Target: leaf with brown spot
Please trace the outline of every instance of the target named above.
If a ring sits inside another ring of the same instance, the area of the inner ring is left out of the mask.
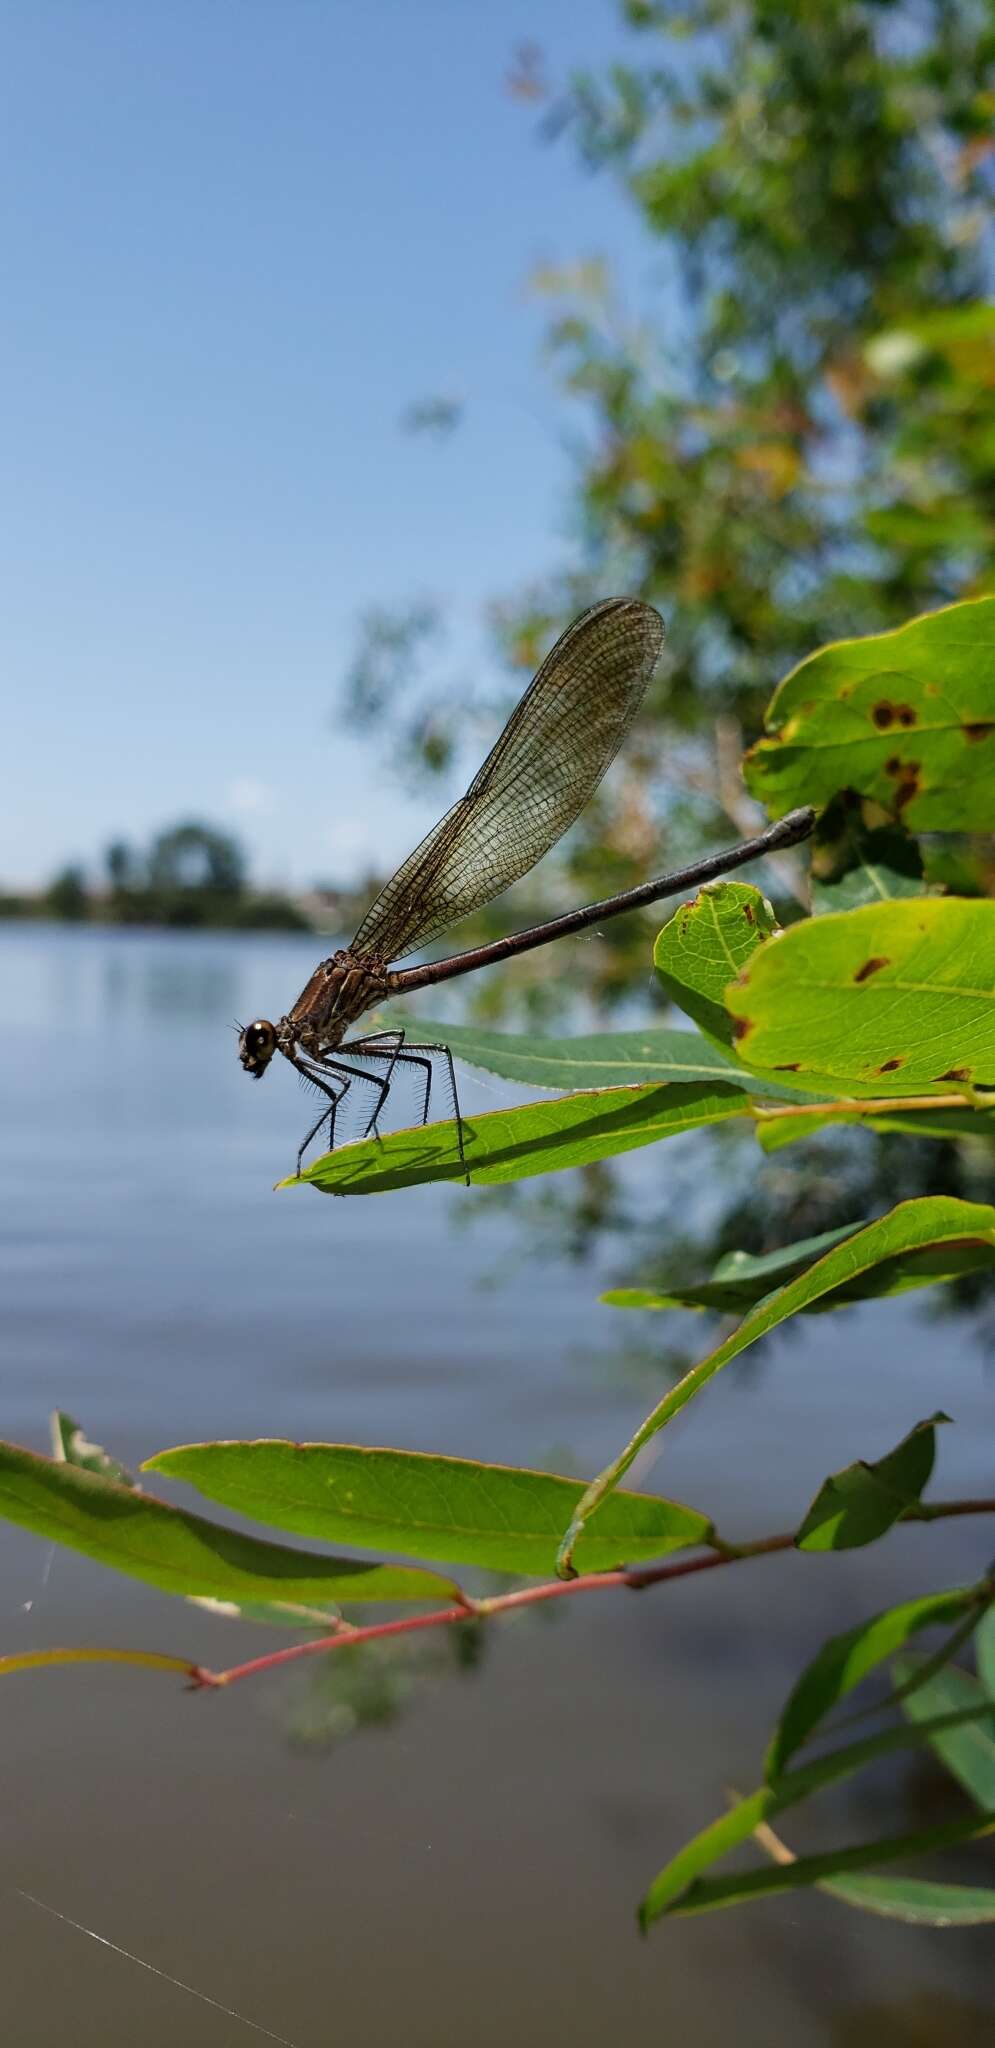
[[[995,779],[995,596],[952,605],[887,633],[831,644],[804,661],[781,682],[767,713],[767,735],[747,755],[746,780],[751,790],[777,817],[800,803],[822,806],[846,785],[898,815],[914,830],[990,830]],[[916,760],[904,761],[894,751],[894,727],[916,727]]]
[[[740,1062],[755,1072],[777,1073],[790,1060],[810,1088],[815,1075],[829,1077],[840,1091],[853,1096],[942,1092],[969,1073],[977,1086],[995,1086],[995,900],[913,896],[796,923],[752,954],[747,975],[729,984],[724,1000],[735,1021]],[[898,1060],[901,1076],[882,1082],[882,1077]]]
[[[654,966],[669,997],[685,1011],[709,1038],[727,1048],[732,1044],[733,1028],[722,998],[728,982],[741,972],[762,942],[776,930],[772,909],[758,889],[746,883],[721,881],[704,887],[692,903],[683,907],[658,935],[654,951]]]

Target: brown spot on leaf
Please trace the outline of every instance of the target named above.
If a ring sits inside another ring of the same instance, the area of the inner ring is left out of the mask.
[[[796,1072],[800,1071],[801,1062],[780,1063],[775,1066],[774,1071],[779,1071]]]
[[[894,723],[896,715],[895,707],[887,700],[880,700],[873,706],[871,714],[873,721],[880,730],[886,730]]]
[[[935,1078],[940,1081],[945,1081],[969,1083],[972,1077],[972,1069],[968,1067],[961,1067],[956,1069],[952,1069]]]
[[[895,755],[888,758],[884,765],[886,773],[892,776],[897,776],[901,774],[902,770],[902,763],[899,756]]]
[[[980,741],[990,736],[995,730],[995,721],[975,721],[964,725],[963,729],[965,737],[969,742]]]
[[[749,925],[753,926],[755,922],[754,914],[751,906],[747,904],[743,906],[743,914],[745,919]]]
[[[887,956],[871,956],[853,976],[855,983],[862,983],[891,963]]]
[[[906,728],[914,726],[917,722],[917,714],[913,706],[906,704],[897,706],[897,716],[900,724]]]
[[[897,1070],[903,1065],[903,1057],[894,1057],[883,1063],[876,1071],[880,1074]]]
[[[733,1027],[733,1038],[738,1041],[744,1039],[753,1028],[753,1019],[739,1017],[734,1020]]]
[[[918,764],[908,764],[904,772],[904,778],[900,783],[895,794],[896,809],[900,811],[919,794],[920,789]]]

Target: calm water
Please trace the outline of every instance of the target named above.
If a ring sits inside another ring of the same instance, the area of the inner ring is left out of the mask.
[[[222,2048],[256,2039],[246,2021],[300,2047],[403,2042],[410,2048],[506,2048],[506,2042],[684,2039],[709,2044],[977,2044],[992,2039],[990,1940],[981,1933],[915,1934],[808,1897],[634,1934],[634,1904],[660,1862],[721,1807],[725,1783],[752,1784],[772,1718],[799,1664],[826,1633],[887,1602],[977,1571],[991,1551],[991,1529],[967,1521],[930,1534],[908,1529],[862,1557],[763,1562],[632,1600],[608,1597],[492,1632],[483,1669],[417,1684],[399,1715],[337,1744],[309,1741],[325,1709],[317,1670],[197,1697],[152,1674],[84,1668],[9,1677],[0,1690],[5,1771],[3,1921],[8,2038],[20,2044]],[[6,1037],[1,1075],[4,1436],[46,1450],[48,1410],[61,1404],[129,1462],[177,1440],[256,1434],[382,1443],[590,1471],[615,1450],[652,1398],[618,1363],[631,1329],[596,1301],[602,1268],[522,1258],[517,1223],[459,1187],[343,1202],[271,1186],[292,1164],[307,1109],[288,1071],[251,1088],[237,1066],[231,1019],[282,1010],[314,962],[314,941],[86,932],[0,927]],[[942,1492],[990,1490],[991,1381],[963,1329],[907,1302],[815,1320],[752,1369],[732,1367],[675,1430],[652,1483],[713,1512],[733,1537],[790,1525],[827,1469],[880,1450],[941,1401],[960,1426],[944,1434]],[[227,1664],[276,1643],[272,1634],[224,1622],[0,1524],[4,1650],[72,1643],[139,1645]],[[905,1770],[792,1834],[806,1846],[915,1824],[924,1780]],[[643,1155],[626,1170],[655,1178],[686,1170],[693,1139]],[[465,1108],[493,1106],[508,1093],[467,1077]],[[52,1915],[79,1922],[166,1975],[153,1975]],[[233,2014],[203,2004],[169,1979],[194,1987]]]

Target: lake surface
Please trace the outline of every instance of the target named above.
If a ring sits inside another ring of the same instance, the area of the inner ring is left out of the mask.
[[[7,2035],[19,2048],[135,2042],[223,2048],[269,2036],[289,2043],[456,2048],[567,2040],[576,2048],[668,2038],[749,2048],[991,2042],[995,2011],[989,1934],[915,1933],[809,1895],[663,1926],[639,1940],[633,1910],[655,1869],[723,1806],[723,1786],[755,1783],[768,1730],[799,1667],[824,1636],[891,1601],[977,1573],[992,1552],[992,1526],[966,1520],[929,1532],[909,1528],[862,1555],[760,1561],[637,1597],[601,1596],[491,1629],[481,1666],[460,1670],[448,1648],[405,1670],[410,1694],[393,1716],[377,1706],[377,1664],[358,1703],[327,1690],[317,1665],[206,1696],[152,1673],[85,1667],[13,1675],[0,1684],[5,1846],[1,1894]],[[231,1021],[288,1007],[321,947],[312,940],[7,926],[0,931],[6,1041],[1,1078],[2,1435],[45,1451],[56,1404],[131,1465],[168,1444],[221,1435],[270,1435],[387,1444],[591,1472],[618,1448],[658,1392],[623,1361],[634,1325],[595,1298],[620,1258],[527,1258],[517,1218],[458,1186],[341,1202],[271,1184],[292,1167],[308,1108],[288,1070],[250,1088],[237,1063]],[[732,1538],[792,1526],[827,1470],[882,1451],[941,1402],[956,1421],[941,1443],[941,1494],[991,1491],[992,1382],[977,1344],[925,1296],[814,1319],[722,1376],[667,1437],[666,1455],[645,1482],[712,1512]],[[94,1643],[176,1652],[218,1666],[277,1645],[274,1633],[213,1617],[1,1523],[3,1650]],[[792,1844],[813,1847],[924,1823],[932,1780],[906,1767],[797,1824]],[[627,1164],[634,1190],[686,1171],[694,1138],[655,1148]],[[464,1076],[465,1110],[513,1099],[497,1082]],[[979,1849],[948,1863],[949,1872],[994,1881]],[[386,1717],[336,1742],[352,1715]]]

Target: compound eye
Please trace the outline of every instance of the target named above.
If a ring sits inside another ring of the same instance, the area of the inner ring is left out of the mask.
[[[274,1051],[276,1036],[273,1025],[265,1020],[258,1020],[249,1025],[245,1033],[246,1047],[255,1056]]]

